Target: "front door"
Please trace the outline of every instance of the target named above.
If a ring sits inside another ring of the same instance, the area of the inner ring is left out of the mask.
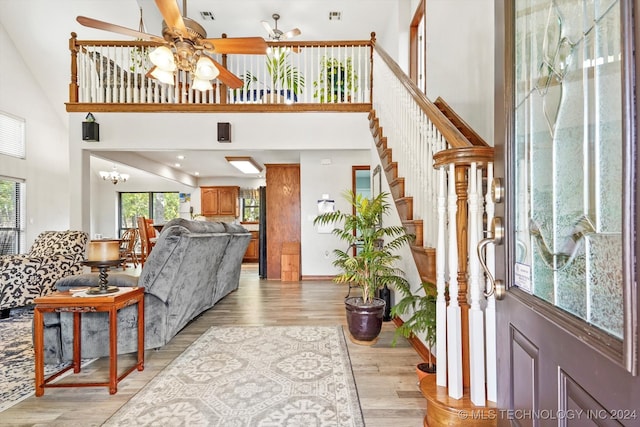
[[[640,378],[638,374],[638,276],[635,260],[637,246],[636,227],[640,218],[636,207],[638,191],[637,174],[638,129],[636,116],[638,58],[633,56],[638,35],[640,0],[503,0],[496,7],[496,176],[503,178],[493,186],[506,188],[504,200],[496,205],[496,215],[504,218],[505,236],[503,245],[496,245],[497,277],[507,284],[504,299],[496,303],[498,338],[498,402],[500,425],[543,426],[640,426]]]

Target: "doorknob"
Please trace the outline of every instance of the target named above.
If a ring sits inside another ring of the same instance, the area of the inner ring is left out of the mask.
[[[490,282],[491,286],[489,290],[484,292],[485,297],[489,297],[495,294],[495,298],[498,300],[503,300],[506,290],[504,281],[495,279],[486,264],[486,246],[489,244],[500,245],[503,243],[504,235],[504,227],[502,223],[502,218],[498,217],[493,217],[490,230],[490,236],[480,241],[477,247],[478,255],[480,263],[486,274]]]

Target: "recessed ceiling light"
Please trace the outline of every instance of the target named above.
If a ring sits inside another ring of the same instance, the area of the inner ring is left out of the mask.
[[[179,163],[175,163],[174,166],[177,167],[181,167],[181,164]]]
[[[215,19],[215,15],[210,11],[200,11],[201,18],[204,20],[209,20],[214,21]]]
[[[199,176],[201,174],[197,171],[195,172],[194,173],[195,176]]]
[[[186,159],[185,158],[185,156],[183,155],[179,155],[178,154],[177,159],[182,160]]]

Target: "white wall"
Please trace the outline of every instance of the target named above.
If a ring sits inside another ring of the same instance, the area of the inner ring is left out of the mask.
[[[197,193],[197,201],[199,209],[200,192],[198,188],[189,186],[151,174],[138,171],[136,177],[125,182],[120,182],[115,185],[111,182],[103,180],[99,175],[99,170],[111,170],[93,166],[97,161],[93,157],[90,175],[91,188],[90,205],[90,227],[87,231],[93,239],[97,233],[102,234],[104,238],[109,237],[118,237],[118,192],[168,192]],[[124,173],[123,168],[118,168],[120,172]]]
[[[493,104],[494,64],[494,0],[428,0],[426,14],[427,50],[427,97],[433,101],[440,96],[482,137],[493,146]]]
[[[318,214],[317,202],[325,193],[336,202],[336,209],[344,211],[350,211],[350,204],[342,197],[343,192],[352,188],[352,166],[359,165],[369,165],[371,155],[368,146],[366,150],[318,151],[309,151],[301,153],[301,242],[302,276],[325,276],[337,274],[338,270],[332,266],[333,258],[333,249],[338,248],[345,249],[344,244],[332,234],[319,233],[317,227],[313,227],[313,221]],[[324,161],[330,160],[331,164],[322,164]]]
[[[69,185],[67,146],[67,129],[55,111],[65,106],[51,106],[43,90],[37,83],[2,26],[0,25],[0,102],[0,110],[26,120],[26,160],[0,155],[0,175],[26,181],[26,247],[24,251],[29,248],[39,233],[46,230],[63,230],[69,228]]]

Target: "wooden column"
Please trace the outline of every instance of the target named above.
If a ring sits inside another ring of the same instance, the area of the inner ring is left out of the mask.
[[[468,260],[468,200],[467,196],[468,184],[468,165],[456,165],[455,170],[455,181],[457,200],[457,212],[456,216],[458,255],[458,270],[457,274],[458,288],[458,302],[461,309],[462,343],[463,383],[464,388],[468,388],[470,384],[469,361],[469,305],[467,297],[468,287],[468,281],[467,276],[468,270],[467,266]]]

